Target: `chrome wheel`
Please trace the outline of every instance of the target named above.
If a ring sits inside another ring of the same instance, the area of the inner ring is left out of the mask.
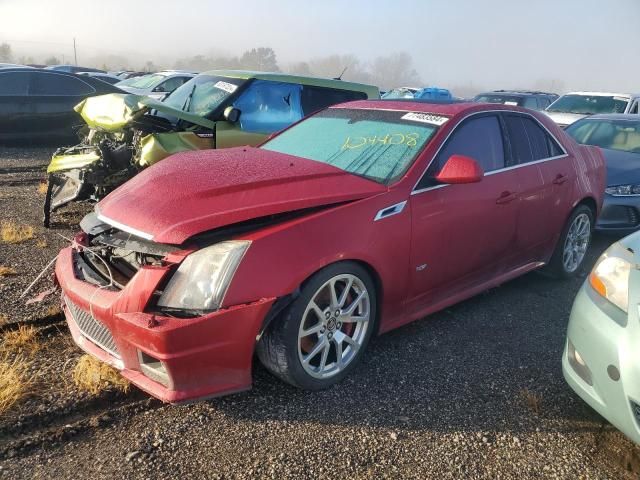
[[[573,220],[568,230],[564,245],[562,261],[565,269],[568,273],[572,273],[576,271],[584,259],[589,244],[591,233],[591,221],[589,216],[585,213],[579,213]]]
[[[305,372],[315,378],[321,379],[331,377],[344,370],[353,360],[364,343],[371,320],[371,303],[368,291],[363,281],[353,274],[340,274],[331,278],[320,287],[313,295],[303,314],[298,333],[298,357]]]

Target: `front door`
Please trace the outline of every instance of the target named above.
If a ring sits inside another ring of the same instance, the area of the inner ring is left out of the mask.
[[[412,217],[412,237],[410,270],[411,286],[408,305],[409,312],[416,312],[449,298],[475,285],[479,285],[512,267],[517,253],[514,248],[519,200],[517,172],[512,169],[505,169],[504,141],[501,124],[497,116],[492,114],[483,114],[470,117],[457,126],[437,155],[410,198]],[[460,185],[436,185],[433,178],[452,154],[460,154],[474,158],[484,170],[485,176],[480,182]]]

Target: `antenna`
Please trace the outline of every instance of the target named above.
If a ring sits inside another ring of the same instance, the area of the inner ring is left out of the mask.
[[[334,80],[342,80],[342,77],[346,71],[349,67],[350,66],[346,66],[343,70],[338,77],[334,77]]]
[[[77,60],[76,42],[76,40],[74,36],[73,41],[74,57],[74,61],[76,66],[78,65]]]

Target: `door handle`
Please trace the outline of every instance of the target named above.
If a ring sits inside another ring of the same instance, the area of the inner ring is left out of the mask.
[[[507,191],[503,191],[496,201],[496,204],[506,204],[511,202],[512,201],[517,199],[517,194],[513,192]]]
[[[553,181],[553,184],[557,185],[561,185],[565,183],[568,179],[568,178],[566,175],[562,174],[558,174]]]

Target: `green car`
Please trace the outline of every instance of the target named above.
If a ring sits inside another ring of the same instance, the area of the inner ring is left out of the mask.
[[[640,295],[640,231],[615,243],[602,255],[577,295],[571,313],[562,365],[564,376],[571,388],[596,411],[635,442],[640,444],[640,317],[639,313]]]
[[[219,70],[206,72],[198,75],[175,90],[161,102],[145,96],[130,94],[112,94],[88,98],[74,108],[87,124],[81,130],[81,143],[75,146],[57,149],[48,167],[48,186],[44,207],[44,224],[48,227],[51,212],[72,201],[89,199],[98,200],[141,170],[177,152],[188,150],[223,148],[246,145],[254,146],[264,141],[269,135],[286,127],[315,111],[337,103],[379,97],[378,87],[337,80],[295,76],[276,73]]]

